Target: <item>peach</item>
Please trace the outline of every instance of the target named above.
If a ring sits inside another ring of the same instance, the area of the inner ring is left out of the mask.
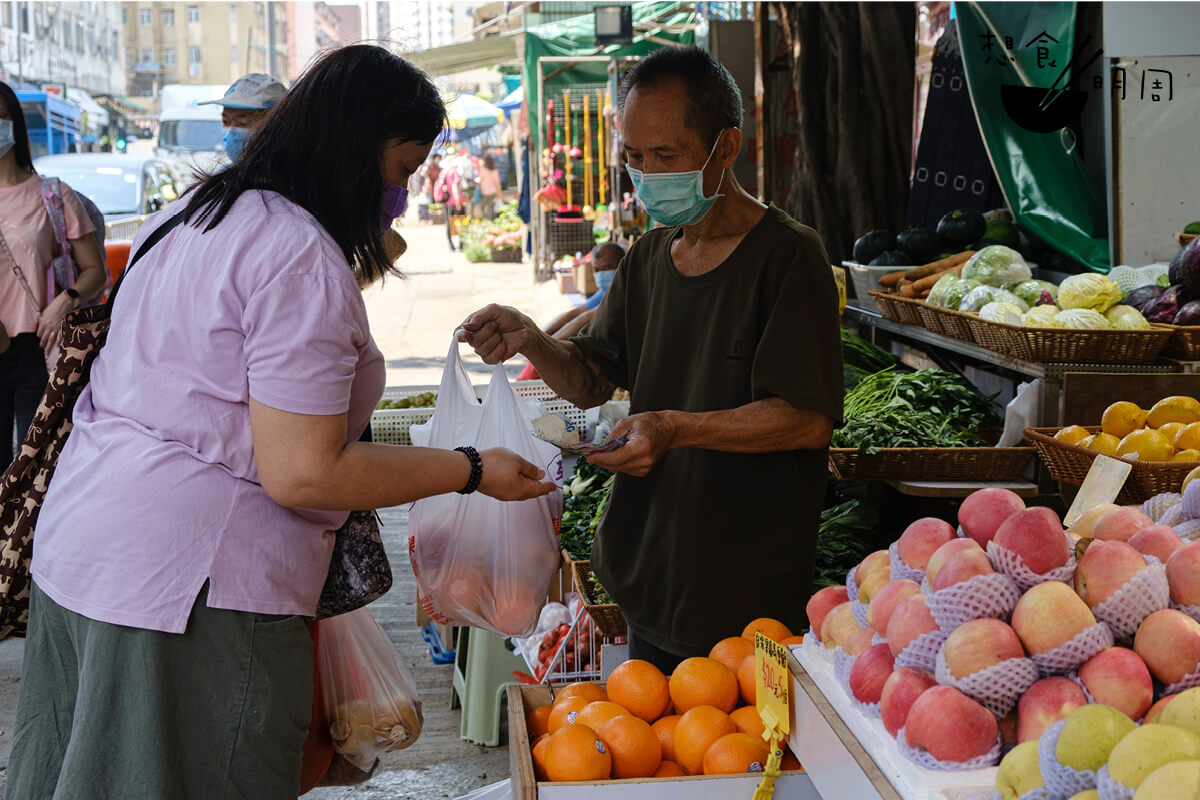
[[[1047,652],[1067,642],[1096,623],[1095,617],[1084,601],[1067,584],[1056,581],[1048,581],[1032,587],[1020,598],[1012,614],[1011,624],[1029,655],[1035,655]]]
[[[889,620],[886,636],[892,654],[897,655],[914,640],[922,634],[938,630],[938,626],[927,607],[925,595],[915,595],[901,602],[893,612]]]
[[[995,544],[1022,558],[1026,566],[1035,573],[1042,574],[1069,563],[1070,554],[1060,519],[1054,511],[1045,507],[1034,507],[1015,513],[1003,522],[994,535]]]
[[[911,580],[904,579],[891,581],[879,590],[872,598],[867,610],[867,620],[869,625],[881,635],[886,635],[888,621],[895,609],[903,600],[920,593],[920,588],[918,584]]]
[[[911,568],[924,570],[931,555],[943,544],[957,538],[955,530],[950,524],[938,518],[927,517],[916,520],[907,527],[897,542],[897,552],[902,562]]]
[[[938,548],[930,557],[925,570],[927,579],[932,586],[941,567],[950,557],[966,550],[983,550],[973,538],[956,538]]]
[[[1025,658],[1025,652],[1017,635],[1007,623],[994,619],[976,619],[962,624],[953,631],[942,645],[942,651],[951,674],[958,680],[1011,658]]]
[[[1163,525],[1153,525],[1137,532],[1127,542],[1143,555],[1153,556],[1165,564],[1176,550],[1184,546],[1184,542],[1171,527]]]
[[[952,556],[942,565],[933,584],[934,591],[939,591],[979,575],[985,575],[994,573],[991,563],[984,551],[980,549],[967,549],[962,552]]]
[[[1164,684],[1171,685],[1193,672],[1200,663],[1200,624],[1182,611],[1174,609],[1163,609],[1150,614],[1140,625],[1134,638],[1134,651],[1141,657],[1154,677]]]
[[[849,639],[860,627],[853,614],[853,610],[850,602],[844,602],[831,609],[823,619],[820,634],[820,640],[826,648],[832,649],[840,643]]]
[[[1187,606],[1200,605],[1200,541],[1187,543],[1175,551],[1166,563],[1166,573],[1170,589],[1171,599],[1177,604]]]
[[[1090,608],[1095,608],[1106,601],[1146,565],[1145,557],[1125,541],[1094,539],[1077,564],[1074,580],[1076,591]]]
[[[982,547],[986,547],[987,542],[991,540],[1001,525],[1013,514],[1023,511],[1026,507],[1023,499],[1009,490],[996,488],[989,488],[976,491],[967,497],[960,506],[958,514],[958,521],[965,535],[977,542]]]
[[[1099,519],[1110,510],[1120,507],[1110,503],[1093,507],[1082,514],[1070,528],[1071,532],[1081,538],[1092,538],[1094,528]]]
[[[823,620],[830,610],[839,604],[849,600],[847,588],[843,585],[825,587],[814,593],[806,605],[806,614],[813,634],[820,640],[819,634]]]
[[[1121,506],[1109,510],[1098,519],[1092,530],[1092,539],[1111,540],[1127,541],[1139,531],[1154,525],[1154,521],[1135,507],[1129,506]]]
[[[1142,721],[1143,724],[1152,724],[1158,722],[1163,711],[1169,702],[1179,695],[1177,694],[1171,694],[1162,697],[1153,704],[1146,713]]]
[[[894,659],[886,643],[881,643],[868,648],[855,660],[848,677],[848,684],[852,695],[860,702],[869,704],[880,702],[884,685],[892,672]]]
[[[1135,721],[1143,718],[1153,701],[1153,681],[1145,662],[1134,651],[1121,647],[1111,647],[1102,651],[1083,664],[1078,671],[1079,679],[1091,694],[1095,702],[1117,708]]]
[[[1044,730],[1057,721],[1065,718],[1077,708],[1087,705],[1088,700],[1081,688],[1073,681],[1064,677],[1047,677],[1036,682],[1028,688],[1018,701],[1018,724],[1017,739],[1018,743],[1038,739]]]
[[[859,592],[859,601],[867,605],[877,592],[890,582],[890,567],[884,567],[875,570],[868,574],[863,582],[858,584]]]
[[[866,578],[870,573],[882,568],[890,568],[890,556],[887,550],[879,550],[871,553],[862,560],[855,570],[855,585],[861,587]]]
[[[894,737],[903,726],[914,701],[926,690],[938,684],[930,672],[913,668],[903,667],[894,670],[883,686],[880,703],[881,720],[886,730]]]
[[[906,741],[910,746],[927,751],[933,757],[941,761],[962,762],[985,754],[995,746],[998,735],[997,721],[991,712],[953,687],[940,685],[929,688],[920,694],[910,707],[904,728]]]
[[[874,630],[869,628],[860,628],[848,637],[845,641],[840,643],[841,648],[849,655],[856,656],[863,652],[873,644],[875,634]]]

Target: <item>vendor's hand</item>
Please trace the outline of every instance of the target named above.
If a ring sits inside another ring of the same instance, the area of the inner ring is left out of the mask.
[[[607,439],[611,441],[626,436],[627,442],[618,449],[608,452],[590,454],[586,457],[589,462],[606,470],[625,473],[641,478],[649,473],[664,453],[673,446],[674,430],[667,416],[661,412],[647,412],[625,418],[616,425]]]
[[[544,471],[513,452],[503,448],[490,448],[479,453],[482,463],[482,474],[478,491],[496,499],[508,501],[524,500],[545,495],[557,489],[556,483],[542,481],[545,476]]]
[[[491,304],[469,316],[460,326],[463,332],[459,338],[470,345],[485,363],[494,365],[513,357],[524,347],[528,340],[528,331],[533,322],[514,308]]]
[[[73,307],[73,299],[64,292],[57,295],[42,312],[39,317],[36,330],[43,352],[48,356],[53,349],[59,344],[62,323],[65,316]]]

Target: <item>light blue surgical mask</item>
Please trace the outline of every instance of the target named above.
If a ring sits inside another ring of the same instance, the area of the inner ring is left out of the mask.
[[[222,143],[225,151],[231,161],[236,161],[242,152],[251,133],[249,129],[238,127],[224,127],[222,130]]]
[[[13,148],[15,141],[14,129],[12,120],[0,120],[0,157],[4,156]]]
[[[616,269],[612,270],[596,271],[594,274],[594,278],[599,291],[603,292],[607,292],[611,284],[616,273]]]
[[[703,192],[703,171],[715,152],[716,142],[703,167],[699,170],[684,172],[647,174],[626,164],[626,168],[639,199],[651,218],[665,226],[692,225],[702,220],[721,196],[719,190],[711,196],[705,196]]]

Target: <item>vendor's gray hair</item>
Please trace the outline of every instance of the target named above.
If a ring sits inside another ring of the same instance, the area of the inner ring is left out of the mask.
[[[630,91],[636,87],[655,87],[674,79],[681,80],[687,88],[688,102],[685,117],[685,123],[699,134],[708,147],[713,147],[720,131],[731,127],[742,128],[743,104],[741,92],[729,71],[702,49],[692,46],[672,46],[660,48],[639,62],[623,78],[619,94],[619,109],[623,114],[626,99]]]

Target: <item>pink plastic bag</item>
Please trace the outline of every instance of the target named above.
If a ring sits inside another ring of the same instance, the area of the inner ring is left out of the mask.
[[[317,641],[317,663],[321,681],[322,719],[327,721],[335,752],[363,773],[370,773],[380,753],[406,748],[418,740],[423,724],[422,708],[411,673],[398,658],[390,641],[368,609],[362,608],[345,614],[320,620]]]
[[[454,493],[419,500],[413,504],[409,519],[409,553],[419,590],[419,600],[427,616],[444,624],[467,625],[487,629],[504,636],[526,637],[534,630],[550,584],[559,563],[558,531],[562,510],[562,491],[520,502],[503,502],[479,493],[464,496]],[[434,414],[429,422],[409,429],[414,444],[449,449],[467,444],[479,448],[506,447],[547,471],[547,477],[562,486],[562,459],[560,449],[531,435],[531,421],[541,415],[538,405],[518,398],[501,366],[496,366],[483,404],[477,400],[454,340],[450,348]]]

